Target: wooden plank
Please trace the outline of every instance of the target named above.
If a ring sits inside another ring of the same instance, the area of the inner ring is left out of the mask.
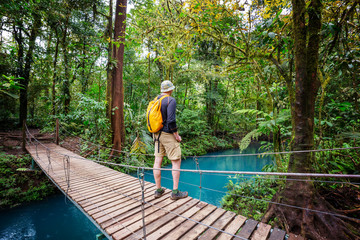
[[[115,199],[110,203],[102,206],[98,206],[98,209],[94,209],[90,211],[88,211],[89,215],[93,216],[97,218],[98,218],[104,214],[100,213],[99,209],[104,210],[108,213],[116,212],[117,211],[126,207],[128,209],[127,211],[132,209],[132,207],[136,207],[140,205],[141,202],[135,201],[125,196],[126,197],[116,200]],[[133,198],[141,200],[142,193],[140,192],[139,191],[136,195],[132,196]],[[149,192],[143,194],[146,197],[153,196],[153,194]],[[153,189],[156,190],[156,188],[154,185]]]
[[[188,221],[186,218],[190,218],[198,212],[201,211],[202,208],[206,206],[205,204],[196,204],[191,208],[187,210],[180,215],[183,217],[177,217],[168,222],[164,224],[157,230],[150,234],[146,234],[146,239],[153,240],[159,239],[163,236],[164,236],[177,227],[177,226],[182,225],[183,222]]]
[[[117,183],[116,180],[112,180],[116,182],[111,182],[108,184],[101,184],[103,183],[97,184],[93,183],[89,185],[77,187],[78,186],[72,186],[70,183],[70,188],[72,188],[78,192],[82,194],[86,194],[88,192],[95,192],[97,188],[98,189],[121,192],[127,192],[125,191],[133,186],[137,186],[140,191],[140,187],[139,183],[135,182],[129,182],[121,184],[115,184]],[[109,184],[112,183],[112,185]]]
[[[196,199],[192,199],[185,204],[179,205],[181,206],[177,208],[171,212],[167,212],[166,215],[163,216],[155,221],[151,223],[146,225],[146,234],[149,235],[170,221],[171,221],[177,217],[176,213],[177,214],[181,215],[199,202],[200,201]],[[142,229],[141,229],[134,234],[126,239],[138,239],[139,236],[144,238]]]
[[[222,230],[228,223],[232,221],[236,214],[232,212],[228,211],[223,215],[213,224],[212,223],[212,227]],[[209,228],[202,236],[197,239],[199,239],[204,240],[213,239],[221,232],[215,229],[211,228]]]
[[[185,204],[193,200],[189,197],[182,199],[173,202],[162,209],[159,209],[153,206],[149,209],[154,209],[158,210],[151,214],[145,216],[145,222],[147,225],[147,230],[149,226],[149,225],[154,222],[166,215],[169,214],[169,211],[173,211],[180,208],[184,206],[189,207]],[[112,235],[115,240],[118,239],[122,239],[127,237],[133,233],[134,231],[135,235],[135,239],[138,235],[142,237],[142,229],[143,223],[142,225],[142,220],[140,220],[136,222],[119,231]]]
[[[249,238],[256,227],[258,223],[259,222],[251,219],[248,219],[245,224],[237,235],[237,236],[248,239]]]
[[[180,238],[181,239],[187,240],[188,239],[195,239],[203,233],[208,227],[205,226],[201,224],[197,224],[197,225]],[[226,212],[225,210],[218,208],[201,222],[206,225],[210,225],[212,224]]]
[[[100,203],[98,202],[104,203],[115,197],[125,197],[125,196],[115,192],[112,192],[105,194],[92,198],[92,202],[95,204]],[[132,187],[127,189],[127,195],[131,196],[135,195],[139,193],[139,188],[138,186],[134,186]],[[90,204],[85,200],[81,201],[79,201],[78,204],[82,206],[85,210],[91,210],[92,208],[92,204]],[[151,184],[148,186],[152,186]]]
[[[198,223],[189,220],[184,223],[180,225],[176,228],[173,230],[163,238],[161,239],[167,240],[171,240],[178,239],[187,232]],[[193,216],[192,219],[196,221],[200,222],[206,217],[213,212],[216,208],[216,206],[209,204],[200,211]]]
[[[118,226],[114,220],[115,220],[119,222],[124,226],[128,226],[142,220],[142,209],[140,208],[138,209],[134,209],[121,214],[113,219],[109,219],[111,220],[105,222],[100,226],[108,232],[106,233],[112,234],[120,230],[119,224]],[[162,197],[152,200],[151,203],[157,206],[157,208],[149,204],[145,204],[144,209],[144,216],[148,216],[147,217],[151,214],[155,214],[155,212],[159,211],[159,208],[163,208],[173,203],[173,200],[166,196],[162,196]],[[149,219],[150,218],[146,218],[146,222],[148,223]]]
[[[286,232],[280,229],[276,228],[274,228],[270,235],[269,239],[267,240],[283,240],[285,238]]]
[[[32,155],[37,163],[59,187],[66,191],[68,186],[65,176],[65,172],[63,160],[65,155],[70,156],[70,187],[68,191],[69,197],[76,201],[102,228],[115,239],[136,239],[143,236],[142,227],[142,212],[140,199],[141,193],[139,186],[138,179],[81,157],[72,152],[54,144],[47,144],[43,146],[26,146],[27,151]],[[285,240],[285,231],[276,228],[271,232],[271,226],[250,219],[245,222],[246,218],[204,203],[197,205],[198,201],[189,197],[175,201],[170,200],[168,195],[170,191],[166,189],[166,194],[155,200],[152,194],[156,186],[152,183],[146,183],[145,200],[150,203],[156,205],[144,204],[147,239],[193,239],[198,238],[223,240],[232,238],[229,234],[221,233],[214,229],[184,218],[188,217],[194,220],[235,235],[240,228],[239,237],[255,240],[266,240],[269,236],[269,240]],[[305,239],[300,236],[289,234],[288,240]],[[48,152],[49,147],[51,160],[49,166]],[[168,212],[172,211],[185,217],[181,217]]]
[[[293,234],[294,233],[290,233],[288,239],[286,240],[305,240],[302,236]]]
[[[271,228],[271,226],[264,223],[260,222],[257,229],[256,229],[251,238],[251,240],[266,240],[270,232]]]
[[[245,222],[246,221],[246,217],[239,215],[237,215],[234,219],[224,230],[224,231],[229,233],[235,235],[240,228]],[[229,239],[230,235],[225,233],[221,233],[217,240],[224,240]]]
[[[93,176],[89,177],[82,177],[81,175],[73,176],[69,176],[71,177],[70,180],[73,181],[79,181],[80,179],[80,182],[98,181],[106,182],[110,180],[117,179],[121,182],[125,180],[130,179],[123,176],[119,175],[115,173],[112,173],[108,175],[102,175],[98,176],[94,174]],[[62,181],[65,182],[66,182],[66,180]]]
[[[105,200],[99,201],[97,201],[93,204],[95,204],[98,206],[106,208],[114,206],[114,205],[118,203],[114,203],[118,201],[125,198],[126,196],[115,194]],[[127,192],[127,195],[131,197],[137,197],[139,193],[140,194],[138,187],[135,187],[135,189],[133,188],[131,189],[132,191]],[[93,207],[95,206],[87,206],[89,207],[84,207],[84,210],[91,214],[93,214],[91,211],[96,208]],[[152,187],[154,187],[153,185]]]
[[[91,186],[84,190],[85,189],[81,189],[79,190],[70,186],[70,188],[73,192],[70,196],[78,202],[84,199],[88,199],[88,200],[94,197],[110,192],[115,192],[121,195],[124,193],[129,186],[126,186],[126,188],[122,188],[123,185],[119,185],[118,187],[112,187],[114,188],[109,187],[94,185],[91,188]]]
[[[105,187],[105,186],[109,187],[113,187],[114,185],[118,186],[120,185],[137,184],[139,187],[139,183],[137,182],[130,183],[132,182],[120,183],[119,185],[119,180],[115,177],[114,177],[110,179],[105,179],[105,180],[100,182],[97,180],[85,180],[81,182],[74,182],[71,178],[70,181],[70,187],[75,188],[78,190],[93,186]],[[56,182],[61,186],[67,186],[67,182],[65,181],[63,182]]]

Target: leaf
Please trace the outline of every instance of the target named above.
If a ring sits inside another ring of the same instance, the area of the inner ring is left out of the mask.
[[[9,96],[15,99],[19,99],[19,96],[5,91],[1,90],[0,91],[1,92],[8,95]]]
[[[269,32],[268,35],[270,38],[274,39],[276,35],[274,32]]]

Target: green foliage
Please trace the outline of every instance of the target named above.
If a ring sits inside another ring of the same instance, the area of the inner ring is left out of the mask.
[[[105,115],[106,106],[105,102],[99,102],[93,99],[82,94],[78,94],[78,99],[77,103],[76,110],[67,115],[63,114],[58,115],[61,126],[62,133],[62,137],[71,136],[82,136],[83,138],[95,143],[107,143],[107,144],[111,142],[110,129],[110,124],[108,120]],[[49,131],[53,131],[54,127],[54,121],[45,129]]]
[[[341,151],[332,151],[320,152],[315,155],[314,167],[316,172],[328,173],[335,174],[360,174],[360,153],[355,150],[343,150]],[[322,147],[326,149],[327,148],[334,148],[336,141],[332,140],[327,140],[322,143]],[[353,147],[351,146],[356,146],[360,143],[359,139],[353,143],[356,145],[352,145],[347,143],[343,143],[341,147],[346,148]]]
[[[209,135],[211,132],[207,124],[207,123],[202,115],[199,111],[188,109],[184,109],[179,116],[177,121],[179,126],[181,130],[181,134],[185,137],[189,138],[189,139],[198,137],[204,135]]]
[[[228,189],[227,193],[223,198],[221,202],[221,206],[225,209],[236,213],[244,216],[250,218],[260,221],[267,209],[268,203],[272,198],[278,189],[279,187],[278,183],[274,179],[270,178],[262,178],[258,176],[251,179],[247,177],[236,175],[237,176],[231,177],[226,187]]]
[[[0,94],[5,94],[13,98],[17,99],[20,97],[10,92],[12,90],[17,90],[22,89],[21,84],[14,80],[17,78],[13,77],[10,77],[3,75],[2,76],[0,79]]]
[[[239,144],[240,151],[242,151],[244,150],[250,145],[251,141],[256,139],[263,134],[259,129],[254,129],[254,130],[245,135],[242,139]]]
[[[49,180],[42,172],[37,170],[33,171],[19,171],[19,169],[26,169],[30,166],[31,162],[31,158],[27,155],[23,156],[18,156],[8,155],[0,151],[0,208],[14,207],[20,204],[36,200],[40,200],[49,195],[55,193],[55,187]]]

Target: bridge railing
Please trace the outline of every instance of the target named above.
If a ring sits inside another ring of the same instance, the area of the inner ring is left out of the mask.
[[[98,158],[92,160],[74,155],[61,153],[49,148],[34,137],[29,130],[25,123],[24,124],[26,139],[26,144],[36,147],[36,158],[40,159],[38,155],[38,148],[42,148],[46,150],[48,161],[48,172],[52,165],[51,154],[59,154],[63,156],[63,161],[64,177],[60,176],[67,182],[67,190],[63,193],[67,196],[67,191],[71,188],[70,175],[75,175],[89,181],[91,180],[70,168],[71,159],[78,159],[95,162],[100,164],[127,168],[131,168],[137,171],[138,175],[140,188],[142,192],[142,198],[140,199],[133,197],[107,186],[97,183],[98,185],[130,199],[137,201],[141,206],[148,205],[194,222],[224,233],[236,238],[245,239],[238,236],[213,227],[208,225],[165,209],[145,200],[144,195],[144,175],[148,173],[144,171],[146,170],[176,171],[185,172],[190,172],[199,174],[200,184],[196,185],[192,183],[184,182],[181,183],[197,186],[200,190],[200,201],[201,199],[201,189],[227,194],[219,189],[204,188],[201,184],[201,176],[204,174],[217,174],[227,176],[237,176],[250,175],[254,178],[265,179],[270,176],[282,181],[307,181],[323,183],[336,183],[360,185],[358,182],[340,181],[318,180],[312,178],[360,179],[360,175],[348,174],[333,174],[311,173],[295,173],[273,172],[228,171],[210,170],[202,170],[199,166],[198,159],[204,156],[191,156],[197,164],[197,169],[182,169],[176,170],[165,168],[155,168],[143,166],[137,166],[126,164],[110,162],[106,159]],[[321,211],[314,209],[306,208],[299,206],[287,204],[241,195],[233,194],[237,197],[245,198],[289,208],[299,209],[320,214],[330,215],[360,223],[360,219],[355,218],[334,212]],[[230,157],[253,156],[259,156],[279,154],[286,154],[331,151],[356,150],[360,147],[353,147],[349,148],[339,148],[295,151],[266,153],[224,155],[205,156],[207,157]],[[116,222],[125,229],[128,229],[131,233],[137,235],[133,231],[120,223],[104,210],[98,210],[109,216]],[[151,154],[143,154],[120,151],[127,156],[139,155],[154,156]],[[84,139],[80,139],[99,148],[102,148],[117,151],[113,149],[93,143]],[[146,234],[145,223],[143,227],[144,237]],[[59,129],[60,124],[57,124],[57,133]],[[87,200],[91,203],[90,199]],[[86,196],[82,196],[86,199]]]

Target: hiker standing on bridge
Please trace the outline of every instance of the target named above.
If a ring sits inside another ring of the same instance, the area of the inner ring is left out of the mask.
[[[176,110],[176,100],[171,95],[175,87],[171,81],[166,80],[161,83],[161,94],[156,98],[158,99],[162,98],[161,101],[161,113],[163,121],[163,128],[159,132],[154,134],[155,144],[155,157],[154,168],[161,168],[163,157],[167,156],[172,163],[172,170],[179,170],[181,166],[181,149],[180,147],[181,137],[178,133],[177,129],[175,112]],[[184,198],[188,197],[188,192],[183,192],[178,190],[178,187],[180,175],[180,171],[172,171],[173,181],[173,190],[170,197],[173,200]],[[161,186],[161,170],[153,170],[154,177],[156,184],[157,190],[155,190],[155,198],[160,198],[165,191]]]

